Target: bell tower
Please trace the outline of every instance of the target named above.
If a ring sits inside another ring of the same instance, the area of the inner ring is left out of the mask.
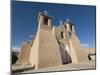
[[[88,61],[88,55],[85,50],[83,46],[82,46],[80,41],[78,37],[77,36],[76,32],[75,31],[75,27],[73,26],[75,26],[72,22],[68,21],[66,22],[67,34],[68,32],[70,39],[69,37],[69,42],[70,54],[72,62],[73,63],[86,62]]]
[[[52,17],[47,15],[47,14],[46,10],[45,12],[39,12],[38,19],[38,24],[39,22],[38,26],[39,24],[38,29],[41,30],[39,29],[51,30],[52,23],[51,20],[52,22]]]
[[[52,21],[52,17],[48,16],[47,13],[41,12],[43,13],[39,13],[38,18],[38,24],[39,22],[38,26],[38,30],[36,36],[36,37],[33,44],[31,49],[30,60],[31,65],[35,67],[35,69],[47,67],[53,66],[62,65],[62,62],[60,52],[59,46],[57,41],[54,35],[53,36],[51,25],[52,27],[51,19]]]

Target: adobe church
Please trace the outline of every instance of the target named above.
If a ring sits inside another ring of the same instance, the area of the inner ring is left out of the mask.
[[[60,25],[56,26],[56,27],[52,25],[52,17],[43,12],[40,12],[38,16],[38,29],[36,34],[35,39],[33,39],[32,43],[26,42],[23,44],[22,45],[21,51],[19,55],[19,57],[16,63],[17,64],[24,65],[22,64],[26,65],[29,64],[36,69],[43,68],[47,67],[56,66],[67,64],[74,63],[80,63],[89,62],[89,58],[88,58],[89,56],[87,50],[86,52],[86,48],[84,48],[80,42],[79,38],[78,38],[76,33],[75,30],[75,25],[71,22],[67,20],[67,21],[63,23],[61,22],[60,21]]]

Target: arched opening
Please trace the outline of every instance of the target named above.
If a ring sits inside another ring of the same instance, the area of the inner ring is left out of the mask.
[[[65,24],[65,29],[67,29],[67,26]]]
[[[48,25],[48,18],[46,17],[44,17],[44,25]]]
[[[61,38],[64,38],[63,33],[62,31],[61,34]]]

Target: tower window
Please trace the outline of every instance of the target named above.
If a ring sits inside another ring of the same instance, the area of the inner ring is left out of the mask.
[[[65,30],[67,28],[66,24],[65,26]]]
[[[44,17],[44,24],[47,25],[48,25],[48,18]]]
[[[63,33],[62,31],[61,34],[61,38],[64,38]]]
[[[71,32],[69,32],[69,36],[71,36]]]
[[[72,32],[72,25],[70,25],[71,30]]]

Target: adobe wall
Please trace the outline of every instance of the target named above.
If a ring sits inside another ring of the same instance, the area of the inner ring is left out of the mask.
[[[27,43],[23,43],[22,45],[20,54],[16,63],[17,64],[29,64],[29,60],[31,48],[31,44]]]
[[[31,49],[30,62],[31,65],[35,67],[35,69],[47,67],[53,66],[62,65],[62,62],[60,53],[59,46],[55,37],[52,33],[51,26],[51,17],[50,17],[46,15],[39,15],[39,24],[37,34]],[[47,17],[48,19],[48,25],[42,24],[44,23],[43,20],[44,22],[44,17]]]

